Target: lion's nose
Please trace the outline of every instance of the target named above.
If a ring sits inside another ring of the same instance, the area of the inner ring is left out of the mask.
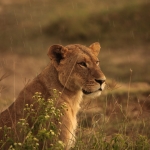
[[[101,85],[106,81],[104,80],[99,80],[95,79],[95,81],[99,83]]]

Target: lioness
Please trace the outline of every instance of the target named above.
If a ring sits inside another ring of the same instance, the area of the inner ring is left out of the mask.
[[[104,75],[99,66],[99,61],[98,56],[100,49],[100,45],[97,41],[88,47],[78,44],[69,45],[65,46],[59,45],[52,45],[48,51],[48,55],[51,61],[49,65],[31,82],[21,91],[18,97],[14,103],[9,106],[9,108],[4,111],[0,113],[0,127],[6,125],[10,127],[15,128],[16,122],[22,117],[25,104],[29,104],[33,103],[32,96],[37,92],[41,92],[47,100],[52,94],[52,89],[56,89],[62,93],[59,98],[58,105],[65,101],[67,108],[64,114],[61,119],[62,122],[60,138],[66,145],[65,149],[69,149],[72,145],[74,140],[75,131],[77,126],[77,121],[76,116],[80,108],[80,103],[82,100],[84,95],[91,98],[99,96],[104,88],[106,79]]]

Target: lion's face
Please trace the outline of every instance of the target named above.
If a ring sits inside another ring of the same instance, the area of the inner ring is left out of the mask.
[[[105,83],[106,78],[105,77],[99,66],[99,60],[97,57],[99,53],[100,49],[100,47],[99,43],[95,43],[90,46],[91,47],[86,47],[82,45],[77,44],[73,45],[69,45],[65,47],[64,47],[60,45],[54,45],[50,47],[48,54],[52,61],[55,67],[58,72],[58,78],[60,82],[63,86],[69,90],[73,91],[77,91],[82,90],[83,94],[88,95],[100,95],[101,91],[104,89]]]

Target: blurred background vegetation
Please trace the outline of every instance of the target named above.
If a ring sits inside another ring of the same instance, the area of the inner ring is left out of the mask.
[[[149,58],[150,54],[150,10],[149,12],[150,4],[149,0],[133,0],[129,1],[119,0],[71,0],[21,0],[0,0],[0,54],[4,53],[13,54],[18,54],[22,56],[45,57],[47,50],[50,45],[58,43],[64,45],[72,43],[78,43],[88,45],[96,41],[100,42],[102,49],[100,57],[101,61],[101,66],[107,77],[112,78],[121,82],[125,82],[129,80],[130,69],[133,69],[133,76],[132,80],[137,82],[146,82],[150,83],[150,66],[149,68],[150,60]]]
[[[7,76],[7,78],[0,82],[0,111],[8,106],[16,97],[22,88],[40,72],[45,67],[49,60],[47,56],[46,56],[49,46],[53,44],[60,44],[65,45],[73,43],[79,43],[87,46],[94,42],[100,42],[102,48],[99,56],[100,60],[100,65],[107,78],[108,87],[103,93],[101,97],[91,102],[91,100],[84,102],[80,116],[79,126],[89,128],[93,131],[97,131],[92,126],[92,122],[99,125],[102,130],[107,135],[112,135],[112,133],[120,133],[122,129],[120,126],[124,121],[127,122],[128,126],[125,130],[125,134],[134,136],[139,133],[145,135],[150,139],[150,133],[149,128],[150,124],[149,120],[150,112],[150,10],[150,0],[62,0],[0,0],[0,79],[5,72]],[[9,78],[7,73],[11,72]]]

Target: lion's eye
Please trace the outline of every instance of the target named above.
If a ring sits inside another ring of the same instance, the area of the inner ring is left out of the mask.
[[[99,61],[97,61],[96,63],[97,67],[99,65]]]
[[[77,63],[81,66],[87,67],[87,66],[85,62],[79,62],[81,63]]]

